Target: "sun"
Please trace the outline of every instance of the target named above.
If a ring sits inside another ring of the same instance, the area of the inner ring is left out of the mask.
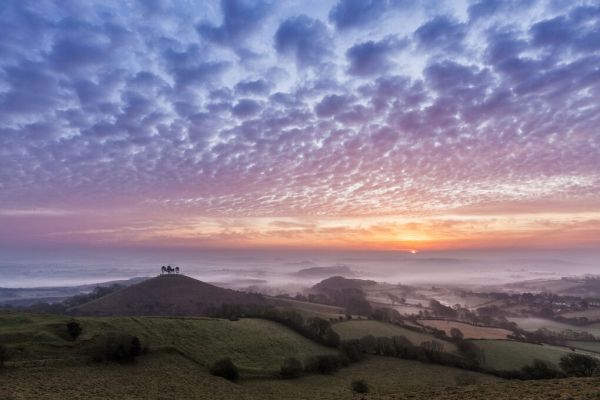
[[[411,254],[416,254],[417,252],[417,250],[413,250],[415,249],[411,250],[410,251]]]

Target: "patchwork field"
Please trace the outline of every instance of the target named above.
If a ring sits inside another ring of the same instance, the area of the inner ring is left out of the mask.
[[[372,335],[376,337],[383,337],[404,336],[411,341],[414,345],[418,345],[425,341],[438,340],[434,336],[424,333],[418,332],[392,324],[371,320],[351,320],[338,323],[333,325],[334,330],[339,334],[342,339],[358,339],[368,335]],[[446,342],[441,342],[444,346],[445,351],[452,352],[456,351],[456,345]]]
[[[592,309],[580,311],[575,311],[567,312],[560,315],[567,318],[579,318],[584,317],[591,321],[600,321],[600,308],[594,308],[596,309]]]
[[[441,320],[418,320],[421,324],[445,331],[448,336],[450,336],[450,332],[452,328],[458,328],[463,334],[465,339],[506,339],[512,332],[508,330],[500,328],[485,327],[479,326],[474,326],[470,324],[453,321]]]
[[[327,319],[333,318],[334,319],[339,319],[339,317],[345,317],[344,309],[340,307],[307,302],[290,299],[281,299],[277,298],[277,300],[288,305],[301,313],[306,317],[319,317]]]
[[[600,354],[600,342],[596,342],[576,341],[569,341],[566,345],[579,349],[581,349]]]
[[[538,318],[528,318],[508,318],[509,320],[518,324],[523,329],[529,331],[534,331],[538,329],[546,328],[550,330],[559,332],[568,329],[583,332],[587,332],[599,338],[600,338],[600,323],[582,326],[578,326],[561,323],[556,321]]]

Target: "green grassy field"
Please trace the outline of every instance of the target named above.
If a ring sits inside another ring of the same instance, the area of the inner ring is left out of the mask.
[[[484,366],[500,370],[512,370],[519,369],[526,365],[530,364],[536,359],[544,360],[553,363],[557,366],[562,356],[571,352],[568,347],[564,347],[545,345],[539,345],[527,343],[505,340],[474,340],[474,342],[484,353]],[[585,355],[590,353],[583,352]]]
[[[14,314],[0,315],[0,343],[6,343],[13,353],[15,362],[40,359],[74,358],[79,357],[95,344],[97,338],[109,332],[125,332],[140,337],[142,343],[153,349],[175,349],[201,365],[208,366],[221,357],[229,357],[242,369],[249,373],[274,373],[278,368],[285,357],[295,357],[301,360],[311,356],[337,352],[335,350],[316,344],[282,325],[269,321],[253,319],[242,319],[237,321],[203,318],[166,318],[144,317],[84,318],[77,318],[83,328],[83,334],[74,342],[67,340],[65,325],[70,317]]]
[[[316,317],[327,319],[338,319],[341,317],[345,318],[344,308],[340,307],[320,304],[294,300],[292,299],[284,299],[276,298],[277,301],[287,304],[287,306],[301,313],[305,318]]]
[[[543,328],[558,332],[569,329],[574,331],[587,332],[599,338],[600,338],[600,323],[582,326],[571,325],[551,320],[536,318],[508,318],[509,320],[518,324],[523,329],[529,331],[534,331]]]
[[[411,341],[414,345],[418,345],[425,341],[437,340],[444,345],[445,351],[452,352],[456,351],[456,347],[454,344],[442,341],[429,334],[418,332],[392,324],[371,320],[351,320],[342,322],[333,325],[334,330],[339,334],[342,339],[358,339],[368,335],[372,335],[376,337],[383,337],[404,336]]]
[[[600,354],[600,342],[596,342],[576,341],[568,341],[567,345],[578,349],[582,349],[587,350],[591,352],[598,353]]]

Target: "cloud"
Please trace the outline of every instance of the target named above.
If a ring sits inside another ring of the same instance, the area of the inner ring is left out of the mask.
[[[126,209],[118,218],[134,222],[161,215],[171,222],[198,215],[214,218],[262,217],[327,218],[406,216],[418,218],[486,204],[526,204],[571,203],[599,204],[600,88],[600,50],[597,43],[599,8],[584,2],[537,4],[534,12],[511,12],[506,3],[470,2],[469,16],[452,2],[406,16],[398,2],[335,2],[329,21],[320,20],[329,10],[298,3],[293,7],[268,7],[266,2],[222,2],[222,19],[205,2],[192,7],[186,2],[90,3],[8,2],[0,16],[0,192],[1,210],[74,210],[82,230],[109,229],[101,220],[115,210]],[[36,212],[30,212],[31,226],[22,231],[23,241],[35,233]],[[250,46],[259,56],[243,57],[241,49]],[[102,216],[92,220],[84,210],[101,210]]]
[[[346,51],[346,56],[350,63],[348,71],[350,74],[360,76],[380,75],[386,73],[393,65],[390,59],[391,55],[406,47],[408,43],[391,36],[378,41],[369,41],[357,44],[353,46]]]
[[[275,34],[275,49],[281,54],[291,56],[295,59],[297,66],[302,67],[315,66],[320,64],[330,55],[331,38],[326,26],[320,21],[309,17],[305,15],[300,15],[286,20],[281,23]]]
[[[459,22],[448,16],[443,15],[436,17],[422,25],[415,31],[415,36],[420,46],[426,49],[435,49],[453,52],[460,52],[463,46],[462,42],[466,35],[466,28],[465,24]]]
[[[344,29],[364,26],[383,16],[383,15],[390,5],[390,1],[386,0],[339,0],[329,12],[329,20],[335,25],[337,29],[343,30]]]
[[[252,1],[246,0],[221,0],[221,9],[223,16],[222,25],[216,26],[210,22],[204,22],[198,25],[197,30],[200,35],[209,40],[225,46],[238,47],[247,39],[248,35],[259,29],[264,19],[268,16],[272,6],[272,2],[265,0]]]

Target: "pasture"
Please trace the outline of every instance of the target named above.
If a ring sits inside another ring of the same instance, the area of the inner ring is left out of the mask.
[[[334,330],[338,333],[343,340],[352,339],[358,339],[368,335],[372,335],[376,337],[383,337],[404,336],[416,346],[426,341],[436,340],[443,344],[444,351],[451,352],[457,351],[454,344],[439,340],[432,335],[426,333],[404,328],[393,324],[371,320],[350,320],[342,322],[333,325]]]
[[[471,324],[454,321],[444,320],[418,320],[421,324],[441,330],[445,331],[448,336],[450,336],[450,332],[452,328],[458,328],[463,334],[465,339],[506,339],[512,332],[506,329],[471,325]]]
[[[547,345],[540,345],[528,343],[506,340],[475,340],[474,343],[483,351],[484,357],[484,366],[498,370],[513,370],[522,368],[523,366],[532,364],[535,359],[543,360],[558,365],[561,357],[572,352],[568,347],[564,347]],[[583,352],[579,351],[579,353],[590,354],[589,352]]]
[[[322,346],[279,324],[270,321],[255,319],[242,319],[235,321],[208,318],[142,317],[111,317],[77,318],[83,328],[81,336],[74,342],[67,340],[65,326],[70,317],[17,314],[0,314],[0,343],[5,343],[14,352],[14,362],[39,359],[80,358],[95,342],[97,338],[111,332],[123,332],[137,336],[151,349],[177,351],[201,365],[208,366],[220,358],[229,357],[239,366],[242,371],[251,374],[270,374],[277,370],[285,357],[295,357],[301,360],[314,355],[335,353],[335,350]]]
[[[539,329],[546,328],[552,331],[560,332],[569,329],[574,331],[587,332],[599,338],[600,338],[600,323],[593,324],[589,325],[579,326],[567,324],[556,321],[541,318],[519,317],[512,318],[507,318],[511,321],[517,323],[518,326],[527,331],[534,331]]]

